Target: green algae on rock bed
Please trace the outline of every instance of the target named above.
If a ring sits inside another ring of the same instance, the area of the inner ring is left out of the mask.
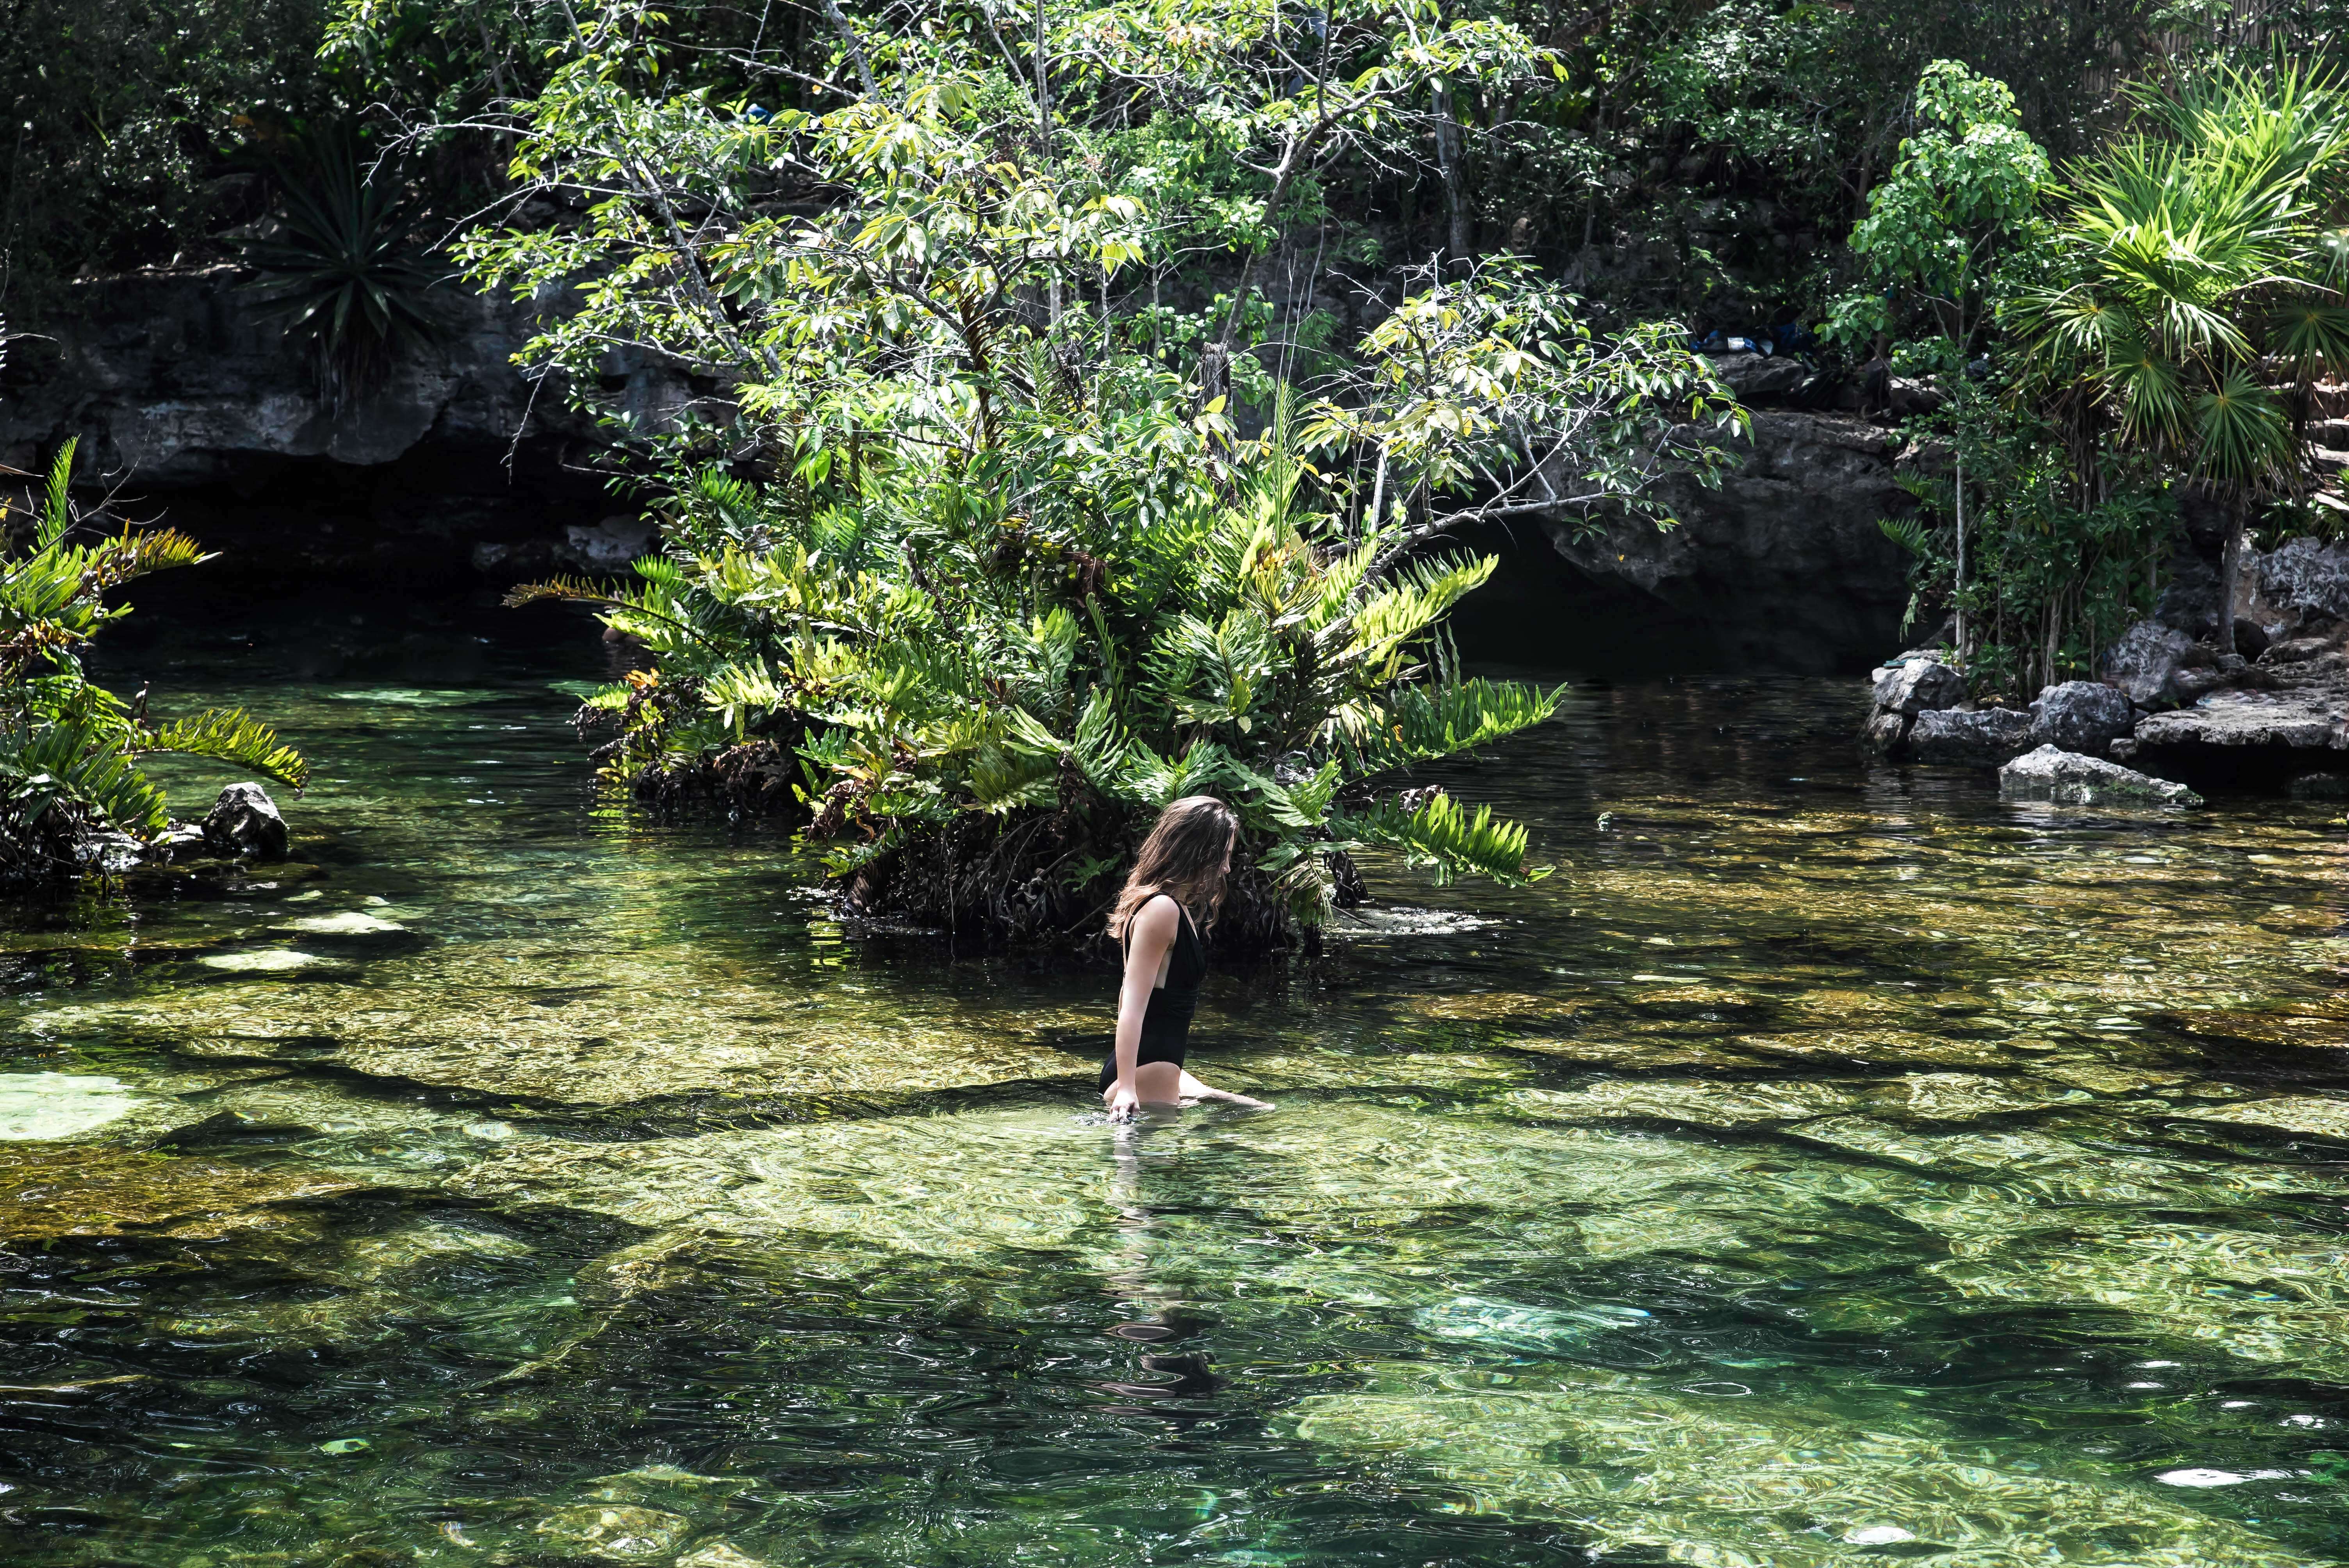
[[[0,943],[0,1072],[37,1082],[22,1138],[0,1142],[0,1553],[37,1568],[443,1562],[884,1564],[965,1562],[1583,1564],[1586,1548],[1636,1561],[2324,1563],[2349,1553],[2349,1387],[2341,843],[2323,808],[2220,801],[2189,823],[2001,806],[1985,780],[1862,768],[1839,686],[1603,689],[1455,787],[1531,820],[1565,872],[1528,891],[1374,907],[1319,962],[1214,974],[1200,1010],[1199,1070],[1280,1102],[1269,1116],[1206,1109],[1112,1130],[1092,1099],[1112,974],[845,930],[796,893],[808,874],[774,836],[601,806],[544,682],[594,672],[524,653],[510,683],[449,674],[402,642],[353,645],[349,682],[243,691],[235,655],[207,654],[223,700],[264,699],[317,761],[317,783],[291,810],[299,870],[179,882],[22,925]],[[316,964],[227,970],[202,959],[299,951]]]
[[[2061,1460],[1993,1439],[1955,1439],[1892,1402],[1828,1387],[1795,1406],[1732,1383],[1674,1386],[1658,1378],[1583,1369],[1498,1378],[1404,1366],[1376,1370],[1370,1391],[1310,1398],[1300,1406],[1296,1427],[1307,1439],[1414,1464],[1465,1492],[1480,1511],[1527,1511],[1571,1523],[1581,1535],[1617,1552],[1647,1549],[1675,1562],[1798,1568],[1883,1561],[1892,1546],[1899,1561],[1971,1568],[2024,1568],[2051,1562],[2102,1568],[2274,1568],[2306,1561],[2282,1544],[2168,1499],[2110,1467]]]

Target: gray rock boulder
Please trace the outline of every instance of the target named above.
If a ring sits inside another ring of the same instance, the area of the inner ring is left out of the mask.
[[[206,850],[207,842],[202,825],[174,820],[169,823],[165,830],[153,841],[153,850],[159,858],[168,862],[185,855],[199,855]]]
[[[2033,741],[2094,757],[2106,755],[2114,741],[2130,734],[2137,719],[2132,697],[2113,686],[2098,683],[2074,681],[2044,687],[2032,707],[2034,717]]]
[[[2152,619],[2133,624],[2107,653],[2103,665],[2106,677],[2136,706],[2150,710],[2178,706],[2183,700],[2178,677],[2194,655],[2196,645],[2188,634]]]
[[[1899,665],[1883,668],[1873,680],[1876,710],[1913,717],[1921,713],[1956,707],[1968,697],[1965,679],[1956,669],[1934,658],[1914,657]]]
[[[2034,727],[2033,715],[2021,709],[1990,708],[1974,711],[1942,709],[1919,713],[1906,736],[1909,756],[1919,763],[1984,767],[1997,767],[2031,748]]]
[[[202,836],[208,847],[223,855],[265,859],[283,859],[288,851],[288,832],[281,815],[261,784],[244,781],[226,787],[202,823]]]
[[[2337,685],[2287,691],[2228,691],[2213,694],[2189,708],[2154,715],[2138,723],[2134,737],[2140,748],[2275,748],[2292,751],[2335,752],[2349,750],[2349,686]]]
[[[2075,805],[2135,804],[2200,805],[2202,799],[2184,785],[2143,774],[2102,758],[2068,752],[2052,745],[2043,745],[2000,769],[2000,794],[2004,799],[2040,800]]]
[[[2271,552],[2254,559],[2259,599],[2303,618],[2320,615],[2337,620],[2349,620],[2349,542],[2323,542],[2306,537],[2289,540]]]
[[[1905,747],[1912,721],[1897,712],[1877,712],[1863,726],[1862,739],[1865,748],[1880,756],[1891,757],[1901,752]]]
[[[566,565],[592,573],[624,573],[634,560],[653,549],[657,542],[654,526],[641,519],[620,516],[605,517],[592,528],[576,524],[566,527],[564,545],[557,551]]]
[[[109,875],[118,875],[140,864],[146,856],[147,847],[140,840],[118,830],[102,830],[88,834],[74,845],[74,852],[85,870]]]
[[[1756,353],[1742,352],[1711,356],[1714,369],[1739,401],[1748,402],[1788,397],[1799,390],[1810,373],[1799,360],[1765,356]]]

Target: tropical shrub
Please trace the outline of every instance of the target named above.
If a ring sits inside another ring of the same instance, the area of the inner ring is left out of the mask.
[[[1371,799],[1371,785],[1413,764],[1485,744],[1549,716],[1561,692],[1461,676],[1436,635],[1444,613],[1489,575],[1493,562],[1449,556],[1373,572],[1401,536],[1393,523],[1346,533],[1339,519],[1301,507],[1302,469],[1276,445],[1238,458],[1221,489],[1203,486],[1164,512],[1012,517],[988,508],[810,512],[769,505],[744,483],[709,473],[680,500],[667,554],[639,562],[640,588],[611,598],[585,584],[539,585],[516,597],[595,597],[610,624],[645,642],[659,668],[595,700],[626,720],[611,766],[622,778],[698,765],[733,746],[787,744],[802,763],[810,832],[860,906],[997,933],[1040,934],[1092,925],[1134,842],[1168,800],[1205,790],[1230,799],[1242,812],[1247,871],[1225,922],[1226,937],[1262,942],[1315,923],[1341,894],[1346,851],[1378,844],[1436,872],[1528,879],[1526,830],[1431,789],[1410,800]]]
[[[109,831],[151,841],[169,826],[166,796],[137,766],[141,757],[169,753],[214,759],[299,789],[307,780],[307,764],[267,727],[240,709],[214,709],[161,724],[150,721],[145,691],[129,704],[83,674],[82,652],[99,631],[129,612],[106,595],[149,573],[208,560],[192,540],[174,531],[129,529],[78,540],[88,525],[67,491],[75,446],[68,442],[54,460],[27,538],[19,540],[13,512],[0,506],[0,533],[9,541],[0,559],[0,885],[35,886],[71,880],[96,868],[97,836]]]
[[[1933,415],[1910,421],[1910,434],[1947,450],[1953,459],[1946,470],[1920,469],[1900,480],[1920,504],[1914,516],[1883,521],[1883,531],[1910,554],[1913,593],[1903,630],[1947,609],[1964,630],[1965,670],[1975,696],[2024,702],[2048,683],[2096,676],[2102,655],[2132,622],[2156,609],[2164,565],[2178,535],[2175,501],[2158,478],[2121,455],[2105,457],[2085,484],[2054,423],[1993,367]]]

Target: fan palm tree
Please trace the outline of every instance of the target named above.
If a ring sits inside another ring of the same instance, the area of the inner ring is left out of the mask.
[[[2009,304],[2007,317],[2026,342],[2033,368],[2073,416],[2069,423],[2085,451],[2106,437],[2174,469],[2219,501],[2227,518],[2218,631],[2221,649],[2231,648],[2242,533],[2261,502],[2302,492],[2309,478],[2303,433],[2313,380],[2349,363],[2349,306],[2344,306],[2344,235],[2326,223],[2335,217],[2349,139],[2343,97],[2330,77],[2283,64],[2262,75],[2229,70],[2153,106],[2158,129],[2122,141],[2075,174],[2075,201],[2058,232],[2066,277],[2057,285],[2028,291]]]

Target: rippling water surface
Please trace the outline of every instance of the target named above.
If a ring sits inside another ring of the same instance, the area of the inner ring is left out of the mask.
[[[2198,813],[2003,807],[1984,778],[1863,766],[1855,682],[1664,682],[1581,689],[1555,724],[1447,777],[1529,820],[1557,877],[1514,894],[1384,878],[1381,903],[1325,956],[1212,975],[1200,1010],[1200,1070],[1279,1103],[1269,1115],[1200,1109],[1123,1132],[1102,1124],[1090,1085],[1112,1006],[1110,971],[951,954],[936,942],[845,934],[799,893],[807,874],[771,830],[655,821],[595,801],[559,683],[605,677],[591,638],[530,643],[523,618],[350,605],[250,627],[206,615],[114,657],[168,704],[246,699],[275,715],[317,763],[289,865],[6,922],[0,978],[0,1558],[13,1564],[469,1563],[1099,1564],[2304,1564],[2349,1557],[2349,1017],[2338,807],[2231,799]]]

